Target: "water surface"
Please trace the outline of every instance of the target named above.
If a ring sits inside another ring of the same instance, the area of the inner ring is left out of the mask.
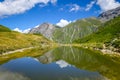
[[[89,50],[75,47],[60,47],[55,49],[54,49],[47,52],[40,56],[34,57],[26,57],[9,60],[9,61],[4,63],[0,65],[0,80],[120,80],[119,73],[120,75],[120,69],[119,71],[120,63],[113,60],[109,57],[101,55]]]

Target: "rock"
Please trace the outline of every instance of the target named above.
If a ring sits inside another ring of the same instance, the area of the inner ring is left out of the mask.
[[[104,12],[97,17],[103,22],[105,22],[115,18],[116,17],[120,16],[120,7],[117,7],[117,8],[110,10],[109,10],[105,12]]]
[[[45,37],[51,40],[52,40],[52,34],[57,27],[49,23],[44,23],[39,26],[39,27],[31,29],[29,32],[30,33],[41,34]]]

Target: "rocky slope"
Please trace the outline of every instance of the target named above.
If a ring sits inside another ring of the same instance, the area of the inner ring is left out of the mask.
[[[47,38],[51,40],[52,40],[52,35],[55,29],[59,28],[49,23],[44,23],[39,26],[39,27],[31,29],[29,33],[41,34]]]
[[[103,22],[104,22],[108,21],[118,16],[120,16],[120,7],[117,7],[117,8],[110,10],[109,10],[105,12],[104,12],[97,17]]]

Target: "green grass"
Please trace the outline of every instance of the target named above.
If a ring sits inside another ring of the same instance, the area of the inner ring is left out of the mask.
[[[109,21],[102,26],[98,28],[100,29],[98,31],[93,33],[93,34],[87,36],[81,39],[76,40],[73,42],[78,43],[90,43],[103,44],[110,45],[108,44],[112,45],[116,46],[114,47],[120,48],[120,17],[118,17],[114,19],[110,21]]]
[[[12,31],[8,28],[6,28],[2,26],[1,25],[0,32],[1,30],[0,35],[0,53],[5,53],[3,52],[11,51],[22,48],[31,47],[36,46],[40,46],[44,44],[45,45],[49,45],[51,42],[42,36],[40,35],[27,34],[23,34],[18,32]]]

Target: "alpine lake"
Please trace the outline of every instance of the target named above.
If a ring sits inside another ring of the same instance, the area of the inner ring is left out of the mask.
[[[92,51],[87,49],[76,47],[69,46],[67,47],[60,47],[53,49],[49,50],[49,49],[42,51],[42,49],[36,49],[28,50],[23,52],[15,53],[7,55],[1,55],[0,58],[0,80],[120,80],[120,57],[113,57],[106,55],[104,55],[97,51]],[[22,53],[22,57],[21,55]]]

